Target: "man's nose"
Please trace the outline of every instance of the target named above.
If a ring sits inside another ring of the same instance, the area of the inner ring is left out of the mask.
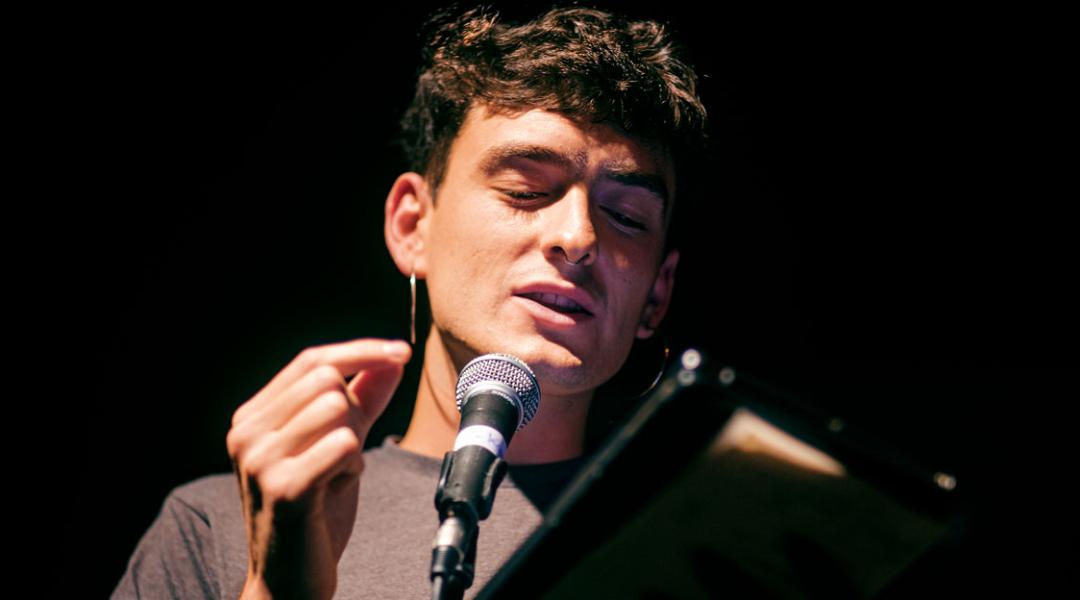
[[[593,264],[598,258],[599,246],[593,223],[588,191],[581,187],[576,186],[569,189],[558,201],[547,207],[547,217],[544,224],[544,250],[547,257],[553,260],[563,260],[574,265],[587,266]]]

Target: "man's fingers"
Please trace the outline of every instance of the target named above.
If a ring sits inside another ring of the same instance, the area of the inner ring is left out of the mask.
[[[358,402],[359,410],[361,417],[360,427],[365,438],[367,431],[385,409],[401,381],[404,371],[404,365],[394,365],[389,367],[365,370],[355,376],[346,387],[351,402]]]
[[[261,437],[255,446],[249,451],[247,458],[251,466],[272,464],[284,458],[296,456],[304,452],[321,438],[337,428],[344,426],[357,430],[356,423],[359,418],[342,391],[332,390],[323,393],[305,406],[278,431],[272,431]]]
[[[308,373],[320,366],[327,365],[336,368],[344,379],[364,369],[397,364],[401,365],[408,361],[411,356],[411,349],[404,341],[373,338],[365,338],[336,344],[332,344],[307,348],[300,353],[262,389],[246,403],[238,408],[233,415],[233,425],[240,423],[261,410]]]
[[[256,453],[248,456],[283,456],[283,447],[291,455],[295,446],[308,444],[295,440],[283,443],[278,435],[267,436],[284,428],[305,411],[312,412],[309,405],[319,402],[318,397],[335,393],[343,401],[336,404],[336,409],[345,412],[340,424],[351,426],[363,442],[372,423],[382,412],[400,381],[404,365],[394,361],[403,360],[399,354],[391,360],[381,359],[371,368],[354,377],[349,386],[336,366],[325,364],[315,367],[274,398],[261,404],[252,403],[245,406],[246,414],[241,417],[234,417],[234,422],[226,441],[230,456],[236,456],[259,444],[266,451],[265,443],[271,443],[274,450],[266,454]],[[311,429],[310,423],[306,420],[298,426],[305,432]],[[409,349],[405,346],[405,359],[411,356]],[[317,407],[312,414],[319,414]]]
[[[359,474],[363,467],[362,452],[362,444],[350,427],[339,427],[322,437],[303,453],[284,460],[269,471],[260,485],[265,495],[289,502],[297,501],[341,473]]]

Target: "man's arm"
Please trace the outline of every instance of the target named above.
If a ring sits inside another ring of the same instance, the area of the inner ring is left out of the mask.
[[[219,489],[174,489],[163,505],[162,511],[140,542],[112,598],[168,597],[183,598],[215,598],[223,595],[255,599],[276,595],[329,599],[336,589],[337,565],[355,525],[360,474],[363,468],[362,446],[372,422],[381,414],[401,379],[404,365],[412,355],[409,345],[389,340],[360,339],[305,349],[255,396],[236,409],[226,441],[235,477],[229,477],[230,503],[236,503],[238,531],[246,534],[247,544],[223,543],[219,551],[225,562],[241,551],[246,562],[242,590],[224,586],[224,576],[232,575],[232,568],[221,567],[211,542],[211,528],[205,507],[221,506],[202,501],[225,494]],[[219,537],[232,530],[229,522],[215,522]],[[230,521],[230,513],[217,514],[216,518]]]

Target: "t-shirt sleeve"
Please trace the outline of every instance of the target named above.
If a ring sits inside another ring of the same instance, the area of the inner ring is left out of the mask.
[[[112,595],[111,599],[148,598],[217,598],[220,587],[213,559],[213,541],[208,514],[180,497],[175,488],[167,497],[159,514],[139,542],[128,563],[126,571]]]

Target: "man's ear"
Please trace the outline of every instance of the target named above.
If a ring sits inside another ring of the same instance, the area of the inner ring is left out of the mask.
[[[408,276],[415,270],[416,276],[421,279],[426,278],[427,269],[426,252],[427,220],[433,205],[428,186],[422,175],[414,172],[407,172],[399,175],[386,198],[384,230],[387,247],[397,267],[402,274]]]
[[[643,312],[637,333],[638,339],[646,339],[653,335],[663,319],[670,305],[674,284],[676,267],[679,259],[678,250],[672,249],[668,253],[658,271]]]

